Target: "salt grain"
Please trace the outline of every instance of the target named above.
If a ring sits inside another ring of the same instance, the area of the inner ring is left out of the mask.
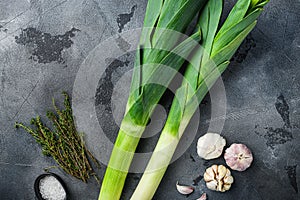
[[[45,200],[65,200],[66,198],[66,192],[61,184],[55,177],[51,176],[46,176],[46,177],[40,180],[39,189],[42,196]]]

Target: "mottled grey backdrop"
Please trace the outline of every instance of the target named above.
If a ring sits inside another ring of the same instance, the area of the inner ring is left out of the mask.
[[[223,76],[228,100],[226,124],[222,133],[229,143],[240,142],[247,144],[252,150],[255,158],[253,166],[244,173],[232,172],[236,180],[230,192],[223,194],[212,192],[207,190],[201,177],[205,169],[213,163],[224,163],[223,158],[207,162],[199,158],[196,153],[196,140],[182,157],[170,166],[154,199],[195,199],[203,192],[207,192],[210,199],[245,199],[254,200],[283,199],[288,200],[299,199],[298,186],[300,170],[300,67],[299,61],[300,49],[300,0],[271,0],[260,18],[257,26],[242,45],[230,66]],[[71,94],[74,79],[81,63],[95,46],[108,37],[129,29],[141,27],[147,1],[130,0],[126,1],[108,0],[0,0],[0,199],[9,200],[34,199],[33,183],[36,177],[43,172],[43,168],[54,165],[53,159],[41,156],[41,149],[29,135],[23,131],[17,131],[12,127],[15,121],[29,122],[32,116],[43,115],[51,108],[51,97],[61,98],[60,92],[64,90]],[[117,129],[111,117],[111,91],[118,78],[132,67],[133,61],[132,55],[126,55],[117,59],[108,67],[104,76],[99,78],[99,89],[95,95],[98,117],[99,121],[109,138],[114,141]],[[62,176],[67,184],[71,194],[71,199],[97,199],[100,186],[92,179],[86,185],[56,169],[54,172]],[[200,106],[202,116],[197,137],[206,132],[210,115],[210,100],[208,95]],[[197,188],[195,193],[187,198],[176,193],[175,184],[177,180],[186,184],[194,184]],[[126,184],[123,199],[128,199],[139,179],[140,174],[130,174]],[[234,1],[225,1],[226,12]],[[98,173],[101,178],[106,167],[102,166]],[[164,104],[167,109],[170,101],[166,98]],[[148,143],[155,144],[154,140]],[[148,141],[142,141],[144,145]]]

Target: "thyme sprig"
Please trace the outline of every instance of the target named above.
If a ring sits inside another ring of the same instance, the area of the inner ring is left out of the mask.
[[[65,96],[64,103],[65,110],[60,110],[56,105],[54,98],[52,100],[55,113],[51,111],[48,111],[47,114],[48,119],[52,122],[53,127],[52,129],[46,126],[41,120],[40,116],[35,117],[31,120],[31,124],[36,127],[35,129],[18,122],[14,123],[16,128],[22,128],[30,134],[35,138],[36,142],[40,144],[42,148],[42,153],[47,156],[51,156],[62,169],[67,173],[86,183],[90,176],[94,176],[98,182],[98,178],[92,166],[90,161],[93,161],[96,166],[99,167],[99,163],[89,150],[87,148],[84,142],[83,137],[84,134],[77,131],[73,115],[69,95],[65,92],[63,92],[64,98]]]

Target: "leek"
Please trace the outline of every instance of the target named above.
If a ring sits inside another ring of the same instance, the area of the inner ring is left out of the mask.
[[[204,50],[198,49],[192,60],[192,63],[198,62],[196,65],[191,64],[187,67],[181,87],[178,88],[174,99],[166,122],[154,151],[145,171],[137,187],[132,196],[131,200],[151,200],[170,162],[183,133],[199,104],[216,80],[217,80],[227,67],[231,58],[245,38],[256,25],[256,20],[262,11],[263,7],[269,0],[238,0],[218,32],[217,30],[222,10],[222,0],[209,0],[201,14],[198,24],[202,34],[201,44]]]
[[[127,103],[126,110],[111,156],[102,184],[99,200],[119,200],[124,184],[136,147],[155,106],[167,88],[165,87],[153,84],[146,84],[149,82],[162,82],[162,85],[168,86],[175,74],[169,74],[161,69],[163,65],[172,67],[177,72],[183,63],[185,58],[190,54],[197,45],[195,40],[199,40],[200,36],[199,32],[195,33],[192,37],[185,40],[177,44],[180,38],[175,37],[170,39],[170,34],[167,30],[172,30],[184,33],[187,27],[195,16],[206,2],[206,0],[149,0],[144,21],[144,27],[155,27],[166,29],[166,31],[158,30],[154,29],[150,31],[146,28],[142,32],[140,45],[149,48],[142,51],[138,51],[134,69],[129,98]],[[180,56],[176,56],[177,52]],[[163,80],[159,79],[163,76]]]

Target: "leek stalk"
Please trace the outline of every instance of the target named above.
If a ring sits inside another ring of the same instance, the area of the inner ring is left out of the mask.
[[[99,200],[119,200],[124,184],[136,147],[155,106],[167,88],[165,87],[153,84],[146,84],[149,82],[155,82],[162,76],[164,80],[158,80],[162,85],[167,86],[175,75],[166,73],[167,72],[160,69],[164,66],[170,66],[177,72],[183,63],[185,58],[190,54],[197,44],[196,40],[200,38],[199,33],[195,33],[191,38],[188,38],[182,42],[178,43],[179,38],[171,38],[167,30],[172,30],[184,33],[187,27],[195,16],[201,9],[207,0],[149,0],[144,21],[144,27],[156,27],[166,29],[166,31],[160,31],[163,29],[149,31],[147,28],[142,32],[140,45],[150,47],[150,49],[145,49],[142,54],[138,52],[133,73],[132,83],[125,114],[120,128],[102,184],[100,193]],[[171,50],[172,52],[161,50],[159,49],[164,49]],[[176,55],[174,52],[180,53],[181,57]],[[143,66],[141,69],[139,66]]]
[[[192,59],[199,64],[195,65],[190,64],[186,70],[182,86],[178,88],[174,99],[166,122],[154,151],[145,171],[138,185],[130,200],[151,200],[170,162],[183,133],[199,104],[214,83],[220,76],[228,66],[230,60],[242,42],[255,26],[258,17],[262,11],[263,6],[269,1],[267,0],[262,1],[256,0],[238,0],[218,32],[217,30],[222,10],[222,0],[209,0],[201,14],[198,24],[201,32],[202,39],[200,43],[204,49],[199,49]]]

